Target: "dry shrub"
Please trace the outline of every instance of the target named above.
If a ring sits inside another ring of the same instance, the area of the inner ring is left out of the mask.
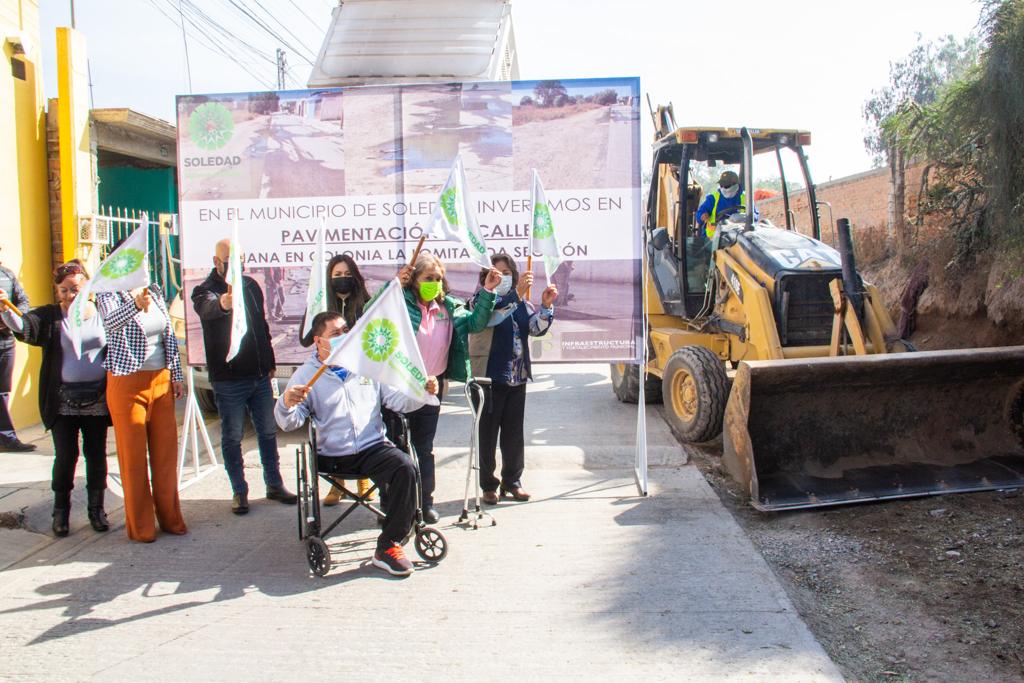
[[[855,230],[853,239],[855,257],[858,267],[862,267],[881,262],[889,256],[885,226],[869,226]]]

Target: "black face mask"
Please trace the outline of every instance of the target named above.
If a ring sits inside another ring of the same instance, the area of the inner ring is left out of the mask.
[[[331,280],[331,286],[336,293],[343,294],[350,294],[356,290],[356,282],[354,277],[350,276],[344,276],[342,277],[333,277]]]

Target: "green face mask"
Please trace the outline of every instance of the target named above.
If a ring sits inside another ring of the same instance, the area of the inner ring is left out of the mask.
[[[426,302],[432,301],[437,298],[442,291],[442,283],[439,281],[426,281],[419,283],[419,293],[422,300]]]

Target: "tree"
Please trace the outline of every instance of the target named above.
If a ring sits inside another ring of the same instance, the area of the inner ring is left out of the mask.
[[[782,188],[782,183],[781,176],[774,176],[770,177],[757,179],[754,182],[755,189],[761,189],[770,190],[781,194]],[[804,189],[804,185],[797,181],[787,179],[786,185],[788,193],[790,194]]]
[[[520,101],[520,106],[533,106],[535,103],[534,99],[529,96],[523,96]]]
[[[594,100],[597,104],[604,105],[612,105],[618,103],[618,93],[613,89],[609,88],[595,93]]]
[[[879,90],[872,91],[872,95],[864,104],[862,112],[868,128],[864,141],[866,149],[873,154],[876,166],[888,164],[890,175],[888,230],[889,238],[894,241],[897,253],[904,253],[910,242],[905,215],[905,175],[907,159],[905,146],[901,144],[898,130],[886,124],[910,108],[931,104],[936,100],[943,86],[957,78],[978,61],[978,40],[972,36],[959,43],[951,34],[934,43],[923,42],[919,34],[917,46],[902,60],[890,64],[890,83]]]
[[[565,87],[557,80],[546,80],[538,82],[534,89],[534,94],[542,107],[551,107],[558,96],[567,94]]]
[[[985,0],[980,23],[984,44],[976,66],[968,69],[944,87],[933,102],[921,105],[912,104],[886,120],[884,130],[886,137],[896,142],[904,154],[921,156],[927,161],[920,191],[922,209],[919,218],[925,213],[938,213],[944,216],[952,229],[955,249],[954,262],[963,262],[992,238],[1013,239],[1021,234],[1021,217],[1024,213],[1024,45],[1024,0]],[[928,170],[934,170],[935,182],[930,182]]]

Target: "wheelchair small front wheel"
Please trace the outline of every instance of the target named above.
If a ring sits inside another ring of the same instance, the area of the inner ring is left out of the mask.
[[[431,527],[424,527],[416,532],[415,545],[417,552],[424,561],[432,563],[439,563],[448,555],[448,545],[445,536],[439,531]]]
[[[331,558],[330,551],[325,542],[320,537],[311,537],[306,540],[306,554],[309,567],[313,574],[320,577],[326,576],[329,571],[331,564]]]

